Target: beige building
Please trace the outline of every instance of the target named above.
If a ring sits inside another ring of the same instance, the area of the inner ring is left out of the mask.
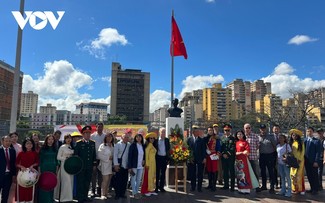
[[[275,94],[268,94],[264,96],[264,113],[270,117],[271,119],[272,117],[272,121],[277,123],[279,122],[275,122],[282,118],[283,113],[282,102],[282,98],[281,100],[280,96],[276,96]]]
[[[191,124],[195,124],[200,118],[201,120],[203,116],[202,114],[202,110],[199,108],[202,107],[202,95],[203,91],[201,90],[196,90],[192,92],[186,92],[185,95],[180,102],[180,106],[183,110],[183,112],[182,116],[184,119],[185,123]]]
[[[76,109],[75,113],[77,114],[92,115],[99,115],[100,117],[98,121],[106,121],[107,119],[108,111],[107,111],[109,104],[105,103],[91,102],[87,103],[81,103],[77,105],[76,104]]]
[[[53,106],[51,105],[53,104],[48,104],[45,106],[40,106],[40,114],[48,114],[52,115],[57,113],[56,112],[57,107]]]
[[[263,100],[265,95],[267,94],[271,94],[271,83],[267,82],[263,83],[265,82],[262,80],[255,80],[251,85],[251,93],[252,109],[257,109],[257,107],[255,105],[257,100]]]
[[[22,93],[21,97],[21,101],[20,106],[21,106],[20,111],[20,115],[23,116],[28,116],[28,115],[33,113],[37,113],[38,99],[38,94],[34,93],[32,92],[34,91],[28,91],[28,93]]]
[[[221,82],[216,84],[213,84],[212,88],[204,88],[203,91],[203,100],[202,104],[203,116],[204,120],[214,122],[219,122],[219,120],[227,120],[231,119],[231,109],[232,93],[231,89],[227,88],[222,88]]]
[[[133,69],[122,69],[122,66],[118,63],[114,62],[112,63],[111,84],[111,112],[110,112],[112,116],[117,115],[126,115],[129,122],[145,122],[149,121],[149,108],[150,86],[150,73],[139,70]]]
[[[232,101],[233,106],[232,113],[232,117],[233,119],[237,119],[248,113],[252,111],[251,94],[251,82],[247,81],[243,81],[242,79],[235,79],[235,80],[228,84],[227,87],[228,88],[232,90]]]

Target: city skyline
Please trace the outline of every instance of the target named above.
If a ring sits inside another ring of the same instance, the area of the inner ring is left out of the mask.
[[[124,68],[137,69],[151,73],[150,112],[166,104],[170,104],[170,66],[171,60],[169,52],[171,29],[171,10],[175,10],[175,17],[187,49],[188,59],[181,57],[175,57],[175,96],[180,99],[185,92],[212,86],[213,83],[222,83],[223,87],[237,78],[252,82],[261,79],[272,84],[272,92],[284,98],[289,97],[289,90],[309,90],[310,88],[325,87],[325,59],[323,55],[325,51],[325,29],[323,25],[325,15],[322,9],[325,5],[321,0],[311,2],[281,1],[264,2],[254,1],[248,2],[221,0],[175,1],[165,1],[159,0],[154,2],[125,0],[121,1],[61,1],[25,2],[25,11],[42,11],[49,10],[53,12],[61,10],[66,11],[55,31],[49,26],[41,30],[33,30],[28,23],[24,28],[21,70],[24,72],[23,93],[30,91],[39,94],[39,106],[51,103],[59,109],[74,110],[76,104],[84,102],[99,102],[110,103],[111,62],[120,62]],[[0,52],[0,59],[14,67],[17,24],[11,12],[19,9],[19,1],[4,0],[0,4],[0,30],[6,30],[1,32],[0,44],[2,48]]]

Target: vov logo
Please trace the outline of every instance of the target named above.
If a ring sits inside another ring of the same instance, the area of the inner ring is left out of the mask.
[[[47,23],[49,22],[53,29],[54,30],[56,29],[63,16],[65,12],[66,11],[57,11],[58,18],[56,18],[52,11],[43,11],[45,12],[38,11],[32,12],[34,11],[25,11],[25,13],[26,17],[25,17],[18,11],[12,11],[12,13],[20,28],[23,30],[27,23],[28,22],[33,29],[37,30],[41,30],[46,27]],[[37,20],[38,18],[38,22],[37,24]]]

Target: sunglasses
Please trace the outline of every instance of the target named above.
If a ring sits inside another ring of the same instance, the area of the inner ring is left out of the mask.
[[[155,139],[152,137],[148,138],[151,139]]]

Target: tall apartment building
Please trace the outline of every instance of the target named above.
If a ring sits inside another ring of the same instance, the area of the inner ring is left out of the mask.
[[[201,90],[196,90],[192,92],[186,92],[180,103],[180,106],[183,110],[183,116],[185,123],[191,124],[192,123],[203,117],[202,112],[199,107],[202,106],[202,97],[203,91]]]
[[[9,122],[11,117],[12,100],[14,81],[14,67],[0,60],[0,122]],[[23,74],[24,73],[20,72],[19,87],[19,96],[18,100],[19,102],[21,98],[22,84]],[[20,101],[18,104],[18,108],[17,115],[19,114],[20,110]]]
[[[241,79],[235,79],[234,81],[230,82],[226,87],[232,90],[232,101],[234,109],[232,109],[233,115],[232,114],[233,119],[237,119],[249,112],[251,112],[252,108],[251,97],[251,84],[249,81],[245,81],[245,82]]]
[[[40,114],[48,114],[52,115],[57,113],[56,112],[57,107],[53,106],[51,106],[53,105],[49,103],[45,106],[40,106]]]
[[[78,114],[82,114],[86,115],[91,114],[98,114],[100,117],[98,121],[105,121],[107,120],[107,116],[108,112],[107,109],[109,104],[105,103],[90,102],[88,103],[83,103],[76,105],[76,109],[75,113]]]
[[[161,124],[165,124],[166,118],[169,117],[168,111],[169,105],[163,105],[165,106],[161,107],[154,111],[154,117],[153,121],[158,123]]]
[[[203,91],[203,102],[202,106],[203,112],[203,116],[204,120],[209,121],[218,122],[220,119],[227,120],[231,119],[231,109],[232,93],[231,89],[227,88],[222,88],[221,82],[216,84],[213,84],[212,88],[204,88]]]
[[[276,96],[275,94],[267,94],[266,96],[265,94],[263,101],[264,99],[264,113],[271,117],[273,121],[279,121],[279,118],[281,118],[283,113],[282,102],[282,98],[281,100],[280,96]]]
[[[34,91],[28,91],[28,93],[23,93],[21,94],[21,98],[20,107],[21,105],[20,111],[20,115],[23,116],[28,116],[28,115],[33,113],[37,113],[38,99],[38,94],[34,93],[32,92]]]
[[[135,69],[122,69],[122,66],[118,63],[114,62],[112,63],[111,86],[111,115],[126,115],[129,122],[145,122],[149,121],[149,107],[150,85],[150,73]]]
[[[262,80],[255,80],[251,85],[251,93],[252,109],[255,109],[256,112],[256,107],[255,105],[256,101],[261,100],[263,100],[265,95],[267,94],[271,94],[271,83],[267,82],[263,83],[265,82]]]

